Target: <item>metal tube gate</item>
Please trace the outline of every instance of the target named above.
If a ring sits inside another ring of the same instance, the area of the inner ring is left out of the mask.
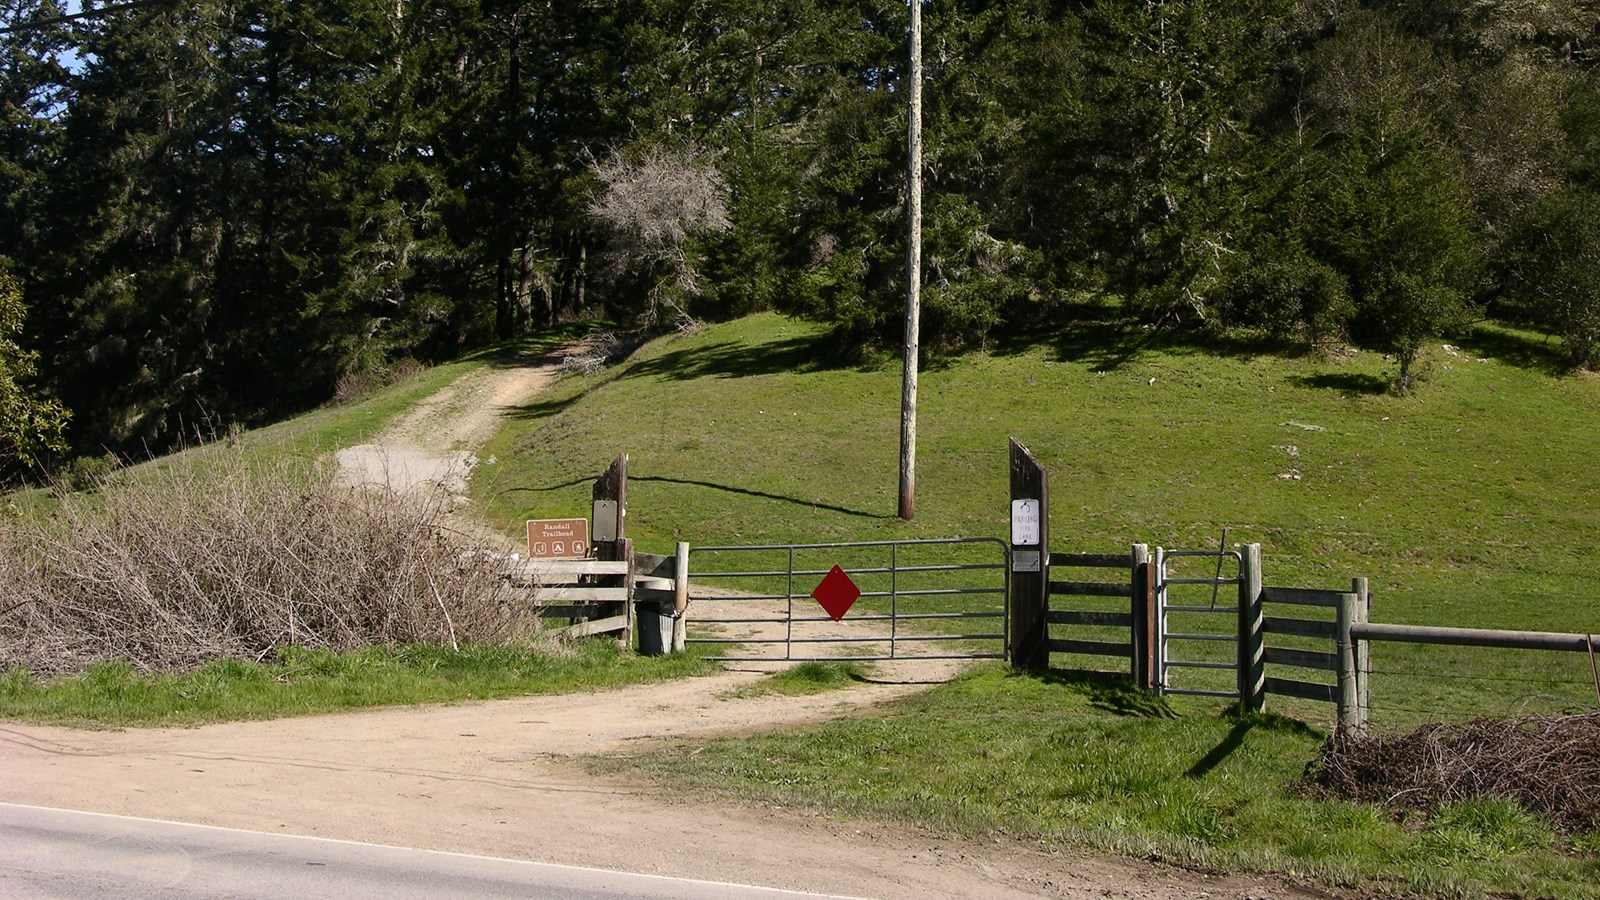
[[[1243,570],[1242,554],[1235,550],[1171,551],[1156,547],[1154,566],[1156,580],[1157,688],[1161,693],[1225,697],[1238,697],[1238,632],[1237,586],[1241,583],[1242,574],[1226,577],[1220,573],[1224,561],[1231,559]],[[1173,669],[1224,670],[1232,673],[1227,690],[1204,682],[1188,686],[1177,686],[1172,683]],[[1172,577],[1169,572],[1171,560],[1185,557],[1198,557],[1216,560],[1218,573],[1203,577]],[[1171,588],[1179,585],[1200,585],[1211,587],[1211,602],[1207,605],[1191,602],[1175,602]],[[1212,631],[1206,626],[1218,615],[1226,616],[1226,631]],[[1236,586],[1229,592],[1229,605],[1218,606],[1219,591],[1222,585]],[[1172,613],[1181,614],[1188,629],[1173,631]],[[1173,642],[1182,642],[1191,648],[1182,659],[1174,653]],[[1217,644],[1227,644],[1227,654],[1216,653],[1214,649]]]
[[[1008,544],[997,538],[953,538],[947,539],[807,544],[689,547],[687,563],[691,614],[685,643],[773,648],[774,653],[730,652],[705,657],[719,662],[932,659],[1004,659],[1007,642],[1007,605],[1010,572]],[[836,618],[824,611],[812,594],[837,566],[853,587],[859,584],[859,606]],[[843,648],[830,653],[822,647]]]

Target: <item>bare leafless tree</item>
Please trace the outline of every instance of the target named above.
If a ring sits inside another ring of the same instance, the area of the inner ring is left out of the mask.
[[[609,236],[608,269],[613,276],[631,273],[644,275],[651,283],[645,317],[648,322],[658,321],[664,307],[679,321],[689,318],[680,301],[700,294],[699,276],[691,245],[696,236],[726,232],[731,226],[727,208],[727,187],[710,156],[692,145],[666,146],[655,144],[614,150],[603,160],[593,162],[593,171],[602,187],[586,208],[590,217],[605,228]]]

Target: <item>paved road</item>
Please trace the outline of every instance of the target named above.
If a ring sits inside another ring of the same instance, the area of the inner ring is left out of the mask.
[[[273,834],[0,803],[0,898],[305,898],[332,897],[383,900],[431,900],[435,898],[551,898],[557,900],[613,898],[723,900],[776,900],[825,896],[770,889],[277,834]]]

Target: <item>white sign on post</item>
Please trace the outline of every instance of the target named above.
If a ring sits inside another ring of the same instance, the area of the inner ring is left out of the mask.
[[[1036,499],[1019,499],[1012,501],[1011,542],[1014,546],[1036,546],[1040,544],[1040,501]]]

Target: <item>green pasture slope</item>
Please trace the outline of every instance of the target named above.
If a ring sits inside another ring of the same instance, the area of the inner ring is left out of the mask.
[[[1551,345],[1541,337],[1484,325],[1454,346],[1435,342],[1424,355],[1425,379],[1410,397],[1386,392],[1393,364],[1371,351],[1291,358],[1237,347],[1199,348],[1088,326],[1025,344],[931,363],[920,378],[917,517],[909,524],[896,519],[900,375],[897,358],[844,365],[817,329],[774,315],[757,316],[654,342],[603,374],[567,380],[523,410],[484,455],[499,459],[475,478],[474,492],[492,518],[511,531],[524,518],[587,514],[589,482],[621,451],[630,454],[629,533],[642,549],[667,553],[676,539],[703,545],[1006,535],[1007,437],[1019,437],[1051,471],[1053,549],[1107,552],[1140,542],[1172,548],[1214,548],[1225,526],[1231,543],[1260,542],[1267,584],[1344,589],[1354,575],[1371,579],[1375,621],[1562,631],[1600,631],[1593,594],[1600,575],[1600,378],[1555,373]],[[1375,704],[1380,722],[1403,723],[1422,716],[1539,710],[1594,698],[1586,661],[1573,654],[1516,654],[1383,645],[1375,649]]]
[[[1231,542],[1261,542],[1268,584],[1342,589],[1354,575],[1371,579],[1376,621],[1569,631],[1600,630],[1593,598],[1600,519],[1600,379],[1556,373],[1548,341],[1491,325],[1425,354],[1426,378],[1409,398],[1385,391],[1392,364],[1369,351],[1291,358],[1232,347],[1201,349],[1093,327],[927,365],[922,376],[916,520],[896,520],[899,366],[893,357],[842,365],[818,330],[774,315],[761,315],[654,342],[601,375],[568,379],[521,411],[488,451],[473,488],[482,509],[509,531],[525,518],[586,515],[591,481],[621,451],[630,454],[629,533],[643,550],[666,553],[679,538],[701,545],[1006,535],[1007,436],[1019,437],[1051,469],[1055,550],[1117,551],[1136,541],[1174,548],[1215,547],[1224,526]],[[716,741],[627,761],[678,782],[775,803],[908,820],[968,834],[989,831],[1205,865],[1276,871],[1355,886],[1357,893],[1600,897],[1600,836],[1563,836],[1505,802],[1473,801],[1400,822],[1381,809],[1304,797],[1293,786],[1317,752],[1332,709],[1271,698],[1268,708],[1303,719],[1228,717],[1220,701],[1149,697],[1112,681],[1054,672],[1041,678],[988,669],[884,710],[767,737]],[[1575,656],[1382,646],[1375,651],[1375,724],[1395,728],[1434,718],[1566,709],[1595,702],[1586,661]]]

